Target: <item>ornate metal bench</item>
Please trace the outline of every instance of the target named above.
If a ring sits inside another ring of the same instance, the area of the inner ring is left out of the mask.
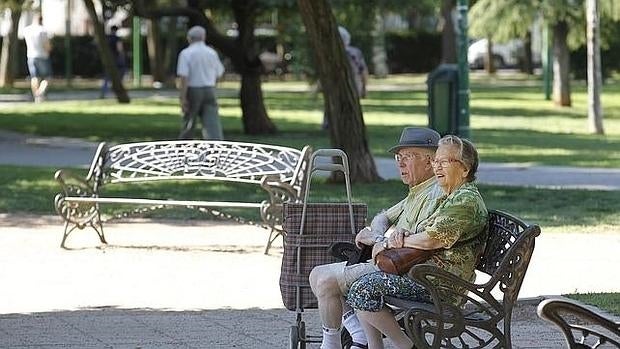
[[[535,239],[541,233],[538,225],[528,225],[519,219],[501,211],[489,210],[488,237],[485,250],[475,269],[487,277],[487,281],[480,283],[469,283],[432,265],[417,265],[412,268],[409,275],[427,288],[431,292],[432,304],[411,302],[390,298],[387,302],[402,310],[402,320],[406,331],[418,348],[511,348],[511,319],[513,307],[515,303],[533,252]],[[432,279],[443,280],[442,285],[449,284],[460,286],[468,290],[468,294],[464,299],[464,307],[457,307],[441,300],[454,291],[450,288],[433,286]],[[496,299],[492,294],[493,290],[498,291],[502,298]]]
[[[602,348],[614,347],[615,348],[620,348],[620,322],[615,322],[596,313],[580,305],[579,303],[565,299],[548,299],[543,301],[538,305],[537,312],[539,317],[554,324],[560,328],[566,340],[567,347],[571,349]]]
[[[274,240],[283,233],[281,226],[282,202],[299,202],[303,195],[307,163],[311,150],[308,145],[301,150],[279,146],[223,141],[157,141],[149,142],[121,144],[109,147],[103,142],[98,147],[86,178],[79,177],[66,170],[58,170],[54,177],[60,184],[63,191],[55,196],[55,210],[66,221],[61,245],[64,249],[67,238],[75,228],[82,229],[90,225],[97,233],[102,243],[107,243],[104,234],[100,205],[112,203],[118,204],[151,205],[149,209],[136,209],[132,213],[169,206],[181,206],[198,209],[221,217],[234,218],[217,210],[221,208],[258,208],[264,225],[270,232],[265,251],[266,254]],[[268,194],[268,199],[258,202],[203,201],[135,198],[103,197],[101,188],[119,183],[140,183],[167,180],[197,180],[259,184]],[[126,212],[113,218],[118,218],[130,215]]]

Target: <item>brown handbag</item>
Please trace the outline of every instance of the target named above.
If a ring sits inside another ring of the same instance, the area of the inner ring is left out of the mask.
[[[424,262],[430,258],[436,250],[425,250],[409,247],[405,247],[403,248],[387,249],[380,252],[375,256],[375,263],[381,270],[387,273],[399,275],[407,273],[412,266]]]

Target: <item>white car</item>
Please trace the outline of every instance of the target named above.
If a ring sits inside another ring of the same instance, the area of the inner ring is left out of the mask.
[[[523,48],[522,42],[519,40],[513,40],[506,43],[493,43],[492,52],[493,50],[493,57],[496,68],[502,68],[517,65],[519,56]],[[468,49],[468,61],[470,68],[479,69],[484,67],[484,60],[486,55],[488,43],[488,39],[480,39],[473,42]]]

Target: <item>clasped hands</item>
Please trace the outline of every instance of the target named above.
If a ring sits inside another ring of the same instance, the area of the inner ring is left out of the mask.
[[[404,247],[405,237],[409,236],[410,232],[406,229],[394,227],[388,229],[389,235],[384,236],[385,232],[378,232],[374,231],[369,227],[365,227],[356,235],[355,242],[357,247],[361,249],[365,245],[373,247],[372,254],[373,261],[377,254],[385,249],[384,243],[389,248],[399,248]]]

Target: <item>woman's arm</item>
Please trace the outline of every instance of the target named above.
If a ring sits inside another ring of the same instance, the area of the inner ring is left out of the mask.
[[[406,229],[400,229],[392,234],[387,242],[387,247],[392,248],[411,247],[426,250],[430,250],[442,248],[445,248],[446,246],[442,241],[435,239],[430,236],[425,232],[421,232],[416,234],[410,234]]]

